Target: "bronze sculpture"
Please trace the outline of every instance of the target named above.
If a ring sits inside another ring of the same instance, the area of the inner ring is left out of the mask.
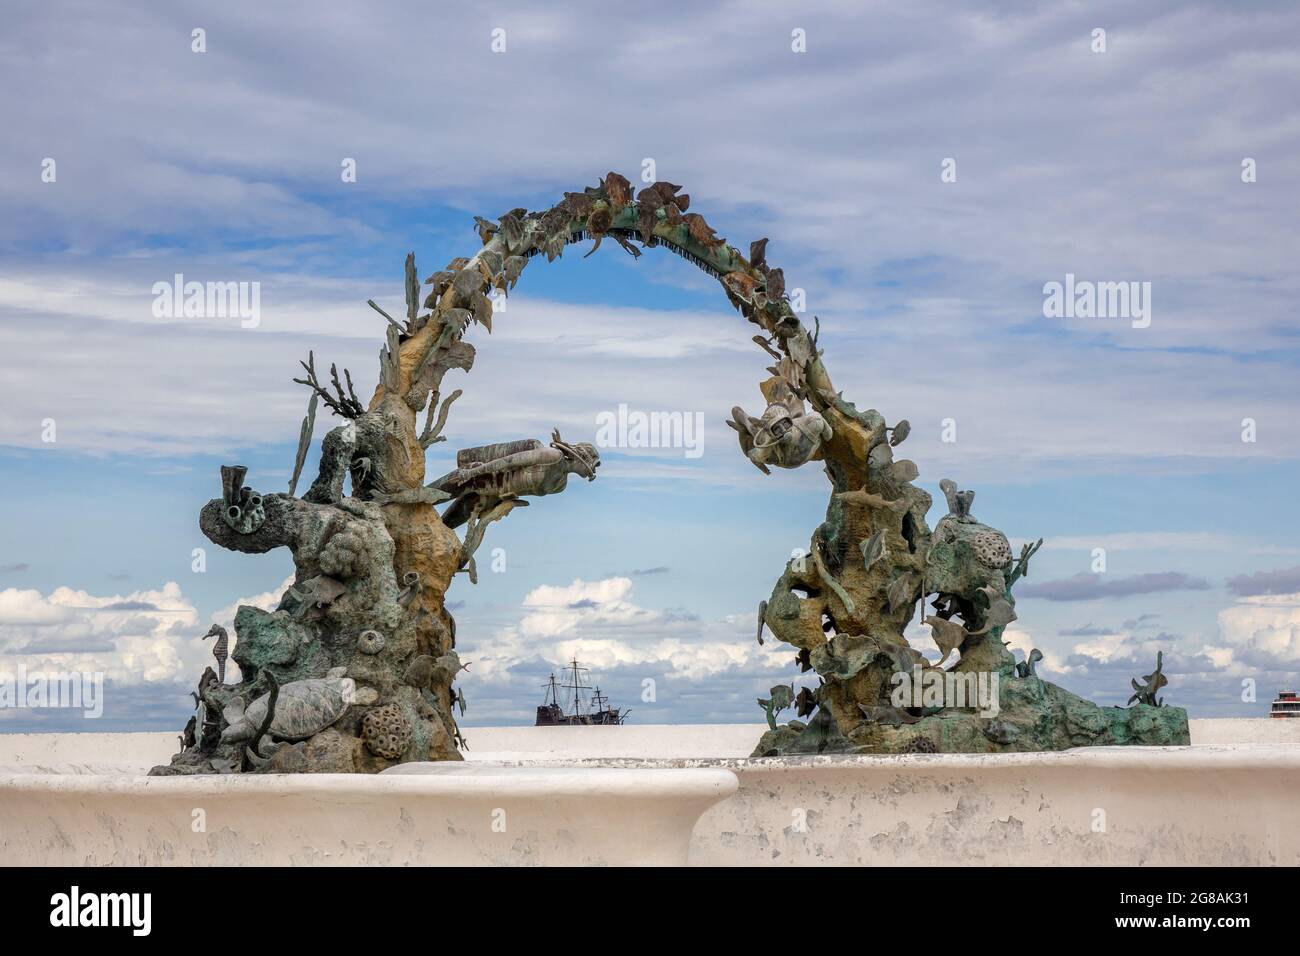
[[[1186,713],[1177,707],[1099,708],[1035,676],[1032,659],[1019,669],[1000,638],[1015,614],[1011,591],[1039,544],[1025,546],[1016,560],[1006,536],[970,516],[972,494],[942,482],[950,510],[932,532],[925,521],[932,497],[916,485],[917,466],[894,455],[912,426],[854,406],[832,385],[818,337],[801,323],[786,293],[784,273],[766,262],[766,238],[750,244],[747,256],[718,236],[675,184],[659,181],[634,192],[629,180],[614,172],[541,213],[514,208],[495,222],[475,219],[481,248],[429,276],[423,301],[412,254],[405,261],[406,316],[400,321],[369,303],[387,321],[377,387],[363,403],[346,368],[323,384],[310,353],[300,383],[312,390],[288,494],[260,493],[245,485],[242,466],[222,468],[222,495],[201,509],[200,528],[217,545],[251,554],[286,545],[295,555],[296,579],[274,612],[241,606],[235,618],[238,685],[204,677],[198,692],[206,723],[160,773],[374,771],[408,760],[458,759],[463,741],[452,712],[464,699],[452,685],[461,665],[445,595],[460,570],[475,580],[474,554],[488,526],[531,498],[563,491],[570,475],[594,480],[600,457],[589,443],[525,440],[463,450],[454,471],[426,485],[424,451],[439,441],[458,390],[440,399],[445,374],[472,369],[476,349],[465,339],[474,325],[492,331],[492,293],[507,295],[533,257],[557,258],[568,243],[609,238],[636,257],[639,244],[673,251],[718,280],[731,303],[759,331],[752,339],[773,362],[760,386],[767,408],[757,419],[736,406],[731,421],[745,456],[763,472],[819,462],[832,487],[825,520],[813,533],[806,560],[791,560],[760,609],[759,626],[797,649],[797,666],[819,676],[817,688],[776,688],[762,704],[771,724],[755,754],[1046,749],[1097,743],[1187,743]],[[914,675],[927,694],[936,685],[1006,686],[993,717],[977,708],[918,704],[899,697],[900,683]],[[323,438],[317,478],[302,498],[294,497],[319,403],[344,421]],[[933,612],[924,615],[950,668],[934,666],[908,644],[902,632],[927,600]],[[272,703],[278,693],[308,710],[277,724]],[[801,719],[776,726],[775,714],[793,702]]]

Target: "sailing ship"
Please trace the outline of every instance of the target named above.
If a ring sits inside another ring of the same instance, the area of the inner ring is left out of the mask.
[[[622,711],[609,705],[608,698],[601,693],[598,685],[593,688],[582,675],[588,674],[588,669],[581,666],[575,657],[563,670],[563,682],[558,681],[553,671],[548,682],[542,686],[546,693],[543,704],[538,706],[535,726],[622,725],[630,711]]]

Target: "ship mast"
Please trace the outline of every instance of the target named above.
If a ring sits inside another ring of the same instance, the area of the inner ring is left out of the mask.
[[[622,724],[628,713],[609,706],[609,698],[601,692],[599,685],[594,686],[587,682],[585,676],[590,671],[578,662],[575,655],[563,668],[563,678],[558,680],[553,670],[550,675],[548,682],[542,686],[546,691],[543,705],[538,708],[537,726],[565,725]],[[567,699],[560,703],[560,689],[572,692],[572,700]]]
[[[572,682],[561,685],[568,689],[573,689],[572,710],[572,716],[576,717],[580,715],[581,691],[590,688],[583,683],[580,672],[585,672],[588,668],[582,668],[574,656],[568,669],[572,674]]]
[[[544,706],[552,703],[559,707],[558,692],[558,687],[555,674],[552,672],[550,676],[548,684],[542,685],[547,694],[544,700]]]

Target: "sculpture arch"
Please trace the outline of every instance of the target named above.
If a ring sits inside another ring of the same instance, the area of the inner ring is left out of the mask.
[[[288,546],[295,560],[296,580],[274,611],[241,606],[235,620],[240,683],[228,686],[210,667],[202,676],[179,754],[157,773],[376,771],[403,761],[458,759],[464,742],[454,716],[466,703],[454,680],[462,668],[445,596],[458,571],[475,578],[474,555],[488,526],[533,497],[562,491],[570,474],[593,479],[600,459],[594,447],[553,434],[550,446],[531,440],[460,450],[456,471],[426,484],[425,449],[438,442],[459,390],[441,398],[446,372],[472,369],[476,349],[464,338],[473,324],[492,330],[492,291],[508,293],[535,255],[555,259],[573,241],[611,239],[637,256],[636,246],[666,246],[718,279],[733,306],[759,330],[752,338],[772,363],[759,386],[767,408],[756,418],[735,407],[731,421],[743,453],[763,472],[819,461],[831,486],[825,520],[813,532],[806,559],[790,560],[757,612],[757,640],[769,632],[798,651],[792,666],[819,674],[818,688],[778,686],[762,701],[771,728],[754,753],[1042,750],[1092,743],[1186,743],[1186,712],[1173,708],[1138,725],[1123,709],[1098,707],[1036,677],[1033,657],[1018,665],[1000,639],[1015,614],[1011,588],[1026,572],[1037,543],[1013,557],[1007,537],[971,515],[973,494],[941,481],[950,510],[932,532],[926,521],[931,495],[913,484],[918,468],[894,453],[911,429],[905,420],[890,426],[875,409],[860,410],[833,388],[818,341],[790,307],[782,271],[766,263],[766,238],[750,244],[748,257],[719,237],[673,183],[654,183],[634,194],[629,180],[613,172],[541,213],[512,209],[496,222],[477,219],[481,248],[429,276],[423,301],[413,255],[406,260],[406,317],[387,321],[375,393],[363,405],[346,370],[322,384],[312,354],[303,365],[311,397],[288,492],[260,494],[243,485],[246,468],[222,468],[222,493],[199,513],[203,534],[224,547],[253,554]],[[900,676],[1010,680],[1001,715],[899,699]],[[324,436],[317,477],[301,499],[295,494],[321,402],[346,421]],[[909,645],[903,633],[919,605],[945,660],[956,651],[959,661],[945,673]],[[775,716],[792,705],[801,719],[778,727]]]

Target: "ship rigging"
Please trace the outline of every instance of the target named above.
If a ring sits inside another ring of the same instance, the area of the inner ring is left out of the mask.
[[[608,697],[602,694],[598,685],[593,688],[584,677],[590,670],[581,666],[575,657],[563,670],[563,682],[559,681],[553,672],[547,683],[542,686],[545,692],[544,703],[537,708],[536,726],[615,725],[622,725],[630,712],[609,706]]]

